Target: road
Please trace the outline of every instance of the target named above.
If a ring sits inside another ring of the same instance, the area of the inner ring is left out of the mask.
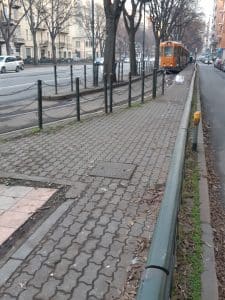
[[[223,198],[225,199],[225,139],[224,135],[225,125],[225,97],[224,99],[225,91],[225,73],[213,67],[213,65],[206,65],[200,64],[200,82],[201,100],[206,112],[206,120],[210,127],[210,136],[213,147],[215,151],[216,165],[220,178],[222,189]]]
[[[26,100],[9,103],[0,104],[0,133],[5,133],[20,129],[38,125],[38,102],[35,100]],[[65,100],[52,101],[43,100],[43,124],[73,117],[76,117],[76,103],[75,98]],[[81,114],[89,113],[98,110],[104,111],[104,90],[94,93],[80,96],[80,100]],[[113,106],[122,103],[128,103],[128,84],[122,86],[114,87],[113,92]],[[132,82],[131,95],[132,101],[134,101],[141,98],[141,82],[139,78],[138,82]],[[146,96],[150,95],[152,88],[152,76],[146,78],[144,86],[145,86],[145,92]],[[159,90],[161,83],[160,74],[159,77],[158,84]],[[109,92],[108,94],[108,104],[109,102]],[[169,80],[167,84],[171,84]]]
[[[43,95],[50,95],[55,93],[55,89],[54,70],[53,66],[42,66],[38,67],[28,67],[18,73],[12,72],[4,74],[0,74],[0,104],[10,103],[9,102],[13,103],[18,101],[22,101],[26,99],[32,100],[37,98],[37,80],[42,80],[43,90]],[[57,68],[57,72],[58,94],[66,92],[71,91],[71,73],[69,65],[60,66],[60,64]],[[73,87],[75,84],[75,78],[79,76],[81,87],[85,86],[84,85],[84,65],[73,65],[73,72],[72,76],[73,80]],[[86,81],[87,87],[91,87],[93,83],[92,76],[93,72],[92,65],[88,64],[90,65],[86,65]],[[102,81],[103,66],[99,66],[99,81]],[[124,64],[124,74],[128,74],[129,70],[129,64]]]

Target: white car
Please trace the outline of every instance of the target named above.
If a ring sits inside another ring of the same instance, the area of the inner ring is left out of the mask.
[[[8,71],[12,71],[19,72],[20,70],[20,66],[19,62],[15,56],[0,56],[0,72],[3,73],[7,72]]]

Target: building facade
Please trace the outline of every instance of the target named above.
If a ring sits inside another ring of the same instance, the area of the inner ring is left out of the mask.
[[[68,59],[73,58],[74,60],[85,59],[92,59],[92,44],[91,40],[80,26],[74,21],[69,20],[68,24],[59,33],[56,38],[56,53],[57,59]],[[17,26],[10,40],[10,55],[20,56],[24,59],[34,58],[34,50],[32,34],[26,16],[24,16]],[[38,59],[47,60],[52,58],[52,45],[49,31],[44,22],[38,27],[37,35]],[[19,3],[13,7],[10,14],[12,20],[11,31],[24,12],[22,5]],[[7,55],[7,50],[3,34],[0,29],[0,55]],[[6,6],[3,8],[0,3],[0,28],[4,22]],[[9,0],[11,1],[15,2],[15,0]],[[8,11],[7,16],[10,15]],[[13,26],[13,21],[15,22]],[[98,50],[97,55],[98,57]]]
[[[225,0],[214,0],[214,8],[212,25],[211,36],[211,44],[212,52],[216,54],[218,56],[224,59],[225,59]]]

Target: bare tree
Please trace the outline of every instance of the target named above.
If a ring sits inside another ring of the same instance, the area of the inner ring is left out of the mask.
[[[67,33],[70,19],[75,16],[76,2],[77,1],[65,0],[45,0],[44,6],[43,7],[44,21],[49,31],[52,47],[52,54],[53,62],[55,65],[57,61],[56,58],[56,37],[61,33]]]
[[[205,23],[203,19],[203,15],[199,14],[194,11],[193,10],[193,14],[189,17],[194,17],[189,21],[191,22],[187,22],[182,35],[182,41],[191,52],[196,55],[197,51],[201,51],[203,46],[202,33],[203,32],[205,27]]]
[[[174,25],[178,23],[180,18],[180,12],[185,9],[185,7],[189,0],[151,0],[149,3],[149,13],[150,17],[153,27],[153,31],[155,39],[155,62],[154,66],[157,70],[159,66],[159,51],[160,41],[166,40],[170,34]]]
[[[10,0],[6,1],[0,1],[0,29],[1,33],[6,45],[6,50],[8,55],[11,54],[12,48],[11,50],[11,45],[12,39],[21,21],[24,17],[26,13],[26,11],[22,11],[20,10],[21,6],[18,0]]]
[[[103,6],[95,2],[94,7],[94,31],[94,48],[95,54],[98,47],[100,48],[100,56],[103,56],[104,47],[105,29],[105,17],[104,10]],[[92,20],[90,17],[92,8],[90,2],[89,2],[85,5],[80,6],[79,10],[79,14],[76,15],[76,20],[80,26],[85,32],[87,36],[90,41],[92,40]]]
[[[34,57],[34,64],[38,64],[38,52],[37,37],[37,33],[40,29],[41,31],[41,26],[44,26],[43,22],[45,17],[45,13],[44,15],[45,10],[43,9],[44,5],[44,1],[42,0],[21,0],[24,8],[24,11],[26,11],[26,18],[28,22],[32,36],[33,41]]]
[[[143,2],[139,0],[131,0],[131,10],[130,7],[127,9],[124,4],[123,11],[123,15],[124,19],[125,27],[127,31],[129,39],[129,43],[130,63],[130,70],[132,75],[137,75],[136,53],[135,44],[135,35],[139,27],[142,15],[142,8]]]
[[[104,0],[104,7],[106,19],[106,37],[105,41],[104,58],[104,73],[109,74],[107,75],[112,74],[114,82],[116,79],[115,56],[115,46],[116,36],[118,24],[122,10],[126,0],[114,0],[113,2],[110,0]]]
[[[123,55],[127,57],[129,52],[129,42],[127,32],[125,28],[124,22],[121,18],[118,24],[116,39],[116,57],[118,57],[120,61]]]

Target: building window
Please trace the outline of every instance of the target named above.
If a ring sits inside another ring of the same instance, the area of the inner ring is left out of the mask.
[[[75,47],[78,48],[80,48],[80,41],[76,41],[75,43]]]
[[[31,48],[26,48],[26,56],[27,58],[31,58]]]

